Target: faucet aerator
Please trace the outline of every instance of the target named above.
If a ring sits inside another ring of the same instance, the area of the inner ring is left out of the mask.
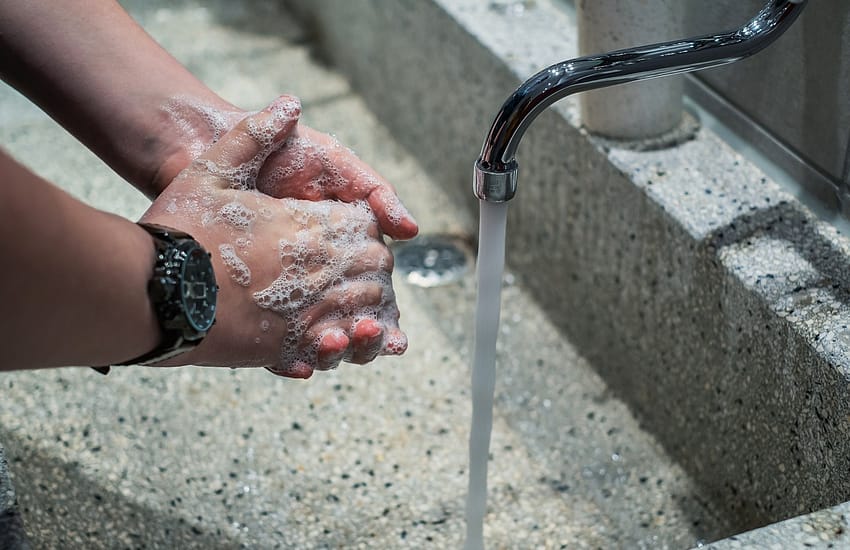
[[[478,198],[485,201],[493,203],[499,203],[506,202],[515,196],[518,176],[518,165],[516,161],[512,161],[504,166],[501,170],[487,169],[480,160],[475,163],[474,171],[473,192]]]

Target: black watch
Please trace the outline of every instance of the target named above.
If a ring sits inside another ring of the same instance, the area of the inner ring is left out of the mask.
[[[155,349],[141,356],[122,363],[120,365],[151,364],[170,358],[194,348],[201,342],[215,322],[217,295],[218,291],[210,255],[201,245],[188,234],[159,225],[139,223],[141,227],[148,231],[153,237],[156,253],[153,274],[148,284],[148,293],[162,332],[161,344]],[[94,367],[97,371],[107,374],[110,367]]]

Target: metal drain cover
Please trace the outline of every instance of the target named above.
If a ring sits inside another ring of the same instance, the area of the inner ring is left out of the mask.
[[[468,245],[460,238],[443,235],[423,235],[409,242],[402,243],[394,247],[395,267],[408,283],[422,287],[433,287],[448,284],[461,278],[467,271],[469,266],[472,262],[472,255]]]

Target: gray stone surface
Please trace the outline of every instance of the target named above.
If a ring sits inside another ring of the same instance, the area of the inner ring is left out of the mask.
[[[844,503],[837,506],[794,518],[763,528],[725,539],[716,543],[705,546],[706,550],[782,550],[790,548],[810,548],[818,550],[837,549],[850,547],[850,526],[847,519],[850,514],[850,503]]]
[[[706,128],[683,145],[660,151],[637,151],[588,137],[580,126],[574,97],[557,105],[535,122],[519,150],[520,176],[518,195],[510,206],[508,260],[523,288],[529,289],[553,321],[664,446],[728,518],[730,534],[840,503],[850,498],[850,406],[848,402],[848,240]],[[373,110],[457,201],[475,207],[468,193],[469,168],[491,120],[502,100],[526,77],[545,65],[576,53],[571,12],[547,0],[522,3],[524,10],[505,9],[505,4],[458,0],[386,3],[291,0],[317,26],[327,54],[349,77]],[[784,102],[785,115],[802,117],[798,101]],[[436,141],[444,147],[423,146]]]
[[[29,548],[17,504],[15,491],[10,478],[8,466],[3,447],[0,445],[0,550],[25,550]]]
[[[306,383],[272,377],[267,372],[193,368],[173,369],[117,368],[106,378],[86,368],[4,374],[0,382],[0,440],[5,445],[26,528],[35,548],[458,548],[462,542],[469,416],[468,361],[473,284],[470,276],[453,286],[424,290],[396,284],[404,325],[412,340],[406,356],[317,375]],[[499,384],[492,450],[490,511],[485,532],[490,548],[683,548],[729,530],[706,505],[697,487],[616,396],[575,344],[567,340],[512,275],[506,278]],[[425,231],[470,236],[475,217],[454,194],[468,195],[468,167],[478,143],[465,143],[464,178],[438,183],[444,172],[432,172],[397,143],[340,75],[315,62],[304,31],[272,2],[139,2],[126,4],[151,33],[225,97],[247,107],[259,107],[282,90],[302,95],[308,122],[335,133],[395,183]],[[146,201],[36,109],[7,88],[0,88],[0,144],[30,167],[90,204],[133,218],[144,210]],[[424,89],[418,99],[434,107],[431,123],[446,121],[448,100]],[[426,140],[430,151],[452,163],[453,134],[448,126],[442,140]],[[407,4],[435,15],[429,2]],[[477,134],[485,123],[483,118],[464,131]],[[474,101],[484,113],[492,105]],[[363,41],[374,34],[360,27]]]
[[[0,447],[0,518],[14,513],[16,504],[14,489],[9,478],[8,467],[2,447]]]

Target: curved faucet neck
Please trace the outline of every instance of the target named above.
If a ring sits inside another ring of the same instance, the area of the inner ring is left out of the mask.
[[[515,154],[524,133],[538,115],[553,103],[574,93],[620,84],[714,67],[736,61],[760,51],[785,32],[804,8],[808,0],[769,0],[765,7],[750,21],[735,31],[615,51],[601,55],[582,57],[555,64],[537,73],[524,82],[504,103],[491,126],[476,165],[475,193],[479,198],[493,202],[502,202],[511,199],[515,192],[517,168]]]

